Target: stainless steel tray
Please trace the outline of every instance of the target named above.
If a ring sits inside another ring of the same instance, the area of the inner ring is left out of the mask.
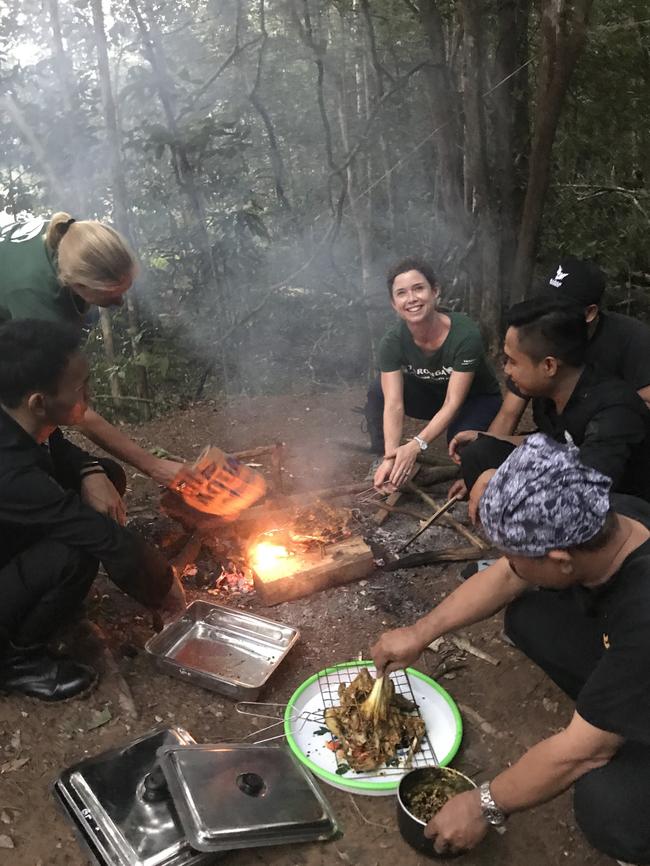
[[[148,641],[145,648],[159,668],[169,674],[239,700],[255,700],[270,677],[299,638],[299,630],[261,617],[204,601],[194,601],[188,607],[184,616],[168,625]]]

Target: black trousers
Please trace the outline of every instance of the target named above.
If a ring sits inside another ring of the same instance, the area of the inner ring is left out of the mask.
[[[475,482],[484,471],[491,468],[496,469],[503,463],[516,447],[512,444],[488,435],[479,437],[473,442],[465,446],[460,450],[461,468],[461,473],[468,490],[471,490]]]
[[[574,784],[574,809],[577,822],[591,845],[611,857],[635,864],[650,864],[650,744],[627,741],[608,764],[584,775]],[[518,648],[545,671],[556,684],[574,699],[603,653],[602,632],[599,621],[585,614],[570,593],[540,590],[525,594],[507,607],[505,618],[505,631]]]
[[[468,396],[447,430],[447,441],[451,440],[455,434],[461,430],[486,430],[500,409],[502,401],[501,394]],[[431,389],[416,377],[411,375],[403,375],[404,388],[403,393],[405,416],[429,421],[440,409],[442,404],[433,397]],[[372,450],[380,455],[384,453],[383,417],[384,405],[384,397],[379,376],[368,389],[366,406],[364,412],[367,421]]]
[[[8,639],[16,646],[26,646],[46,642],[74,613],[87,594],[97,573],[99,560],[61,542],[44,537],[34,540],[0,569],[0,586],[2,590],[2,600],[0,604],[0,651]],[[111,459],[99,461],[121,496],[126,488],[126,477],[121,467]],[[73,474],[67,479],[58,474],[62,485],[73,489],[79,485],[77,479]]]

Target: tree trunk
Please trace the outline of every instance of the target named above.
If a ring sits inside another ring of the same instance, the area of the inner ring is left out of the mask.
[[[437,157],[438,172],[437,192],[446,217],[449,223],[451,235],[462,245],[467,240],[468,233],[464,215],[464,196],[462,172],[462,142],[458,96],[455,90],[447,63],[445,38],[442,18],[435,0],[422,0],[420,7],[420,17],[430,50],[432,63],[426,72],[432,97],[431,103],[432,113],[433,143]]]
[[[78,141],[79,137],[79,107],[74,76],[70,62],[65,52],[61,30],[58,0],[47,0],[48,11],[54,49],[54,64],[62,93],[64,109],[70,129],[71,146],[66,151],[69,162],[69,169],[66,173],[69,177],[69,191],[65,194],[72,197],[72,201],[60,205],[61,210],[65,207],[77,214],[87,214],[89,207],[89,200],[87,179],[83,175],[79,161]]]
[[[102,0],[91,0],[98,61],[98,69],[106,127],[112,184],[114,216],[117,226],[133,245],[134,239],[127,203],[128,199],[126,182],[121,157],[121,145],[111,81],[107,42],[106,40]],[[132,355],[135,365],[137,396],[143,400],[139,403],[141,415],[145,421],[151,417],[150,403],[145,401],[149,399],[149,393],[147,369],[136,360],[141,350],[139,343],[141,328],[139,316],[136,289],[134,285],[127,296],[127,323]]]
[[[486,28],[482,8],[484,4],[476,0],[462,0],[460,5],[463,22],[463,100],[465,127],[465,178],[466,198],[470,203],[477,242],[469,261],[471,287],[469,313],[480,323],[491,353],[497,349],[499,340],[500,306],[498,223],[496,204],[491,186],[488,159],[484,94],[486,90],[486,61],[483,37]]]
[[[109,383],[111,396],[115,398],[114,405],[117,409],[120,405],[121,389],[116,367],[116,359],[113,340],[112,321],[109,313],[106,308],[100,308],[100,325],[102,333],[104,350],[104,354],[111,368],[109,375]]]
[[[172,88],[166,71],[165,56],[160,38],[153,27],[147,25],[136,0],[127,0],[135,17],[142,40],[143,50],[152,70],[156,87],[166,120],[171,139],[170,148],[174,170],[180,187],[187,197],[193,214],[198,245],[208,270],[214,300],[218,331],[216,338],[218,355],[210,365],[210,372],[216,360],[220,360],[224,391],[228,393],[228,372],[226,362],[226,348],[221,336],[227,322],[221,282],[208,231],[204,205],[187,152],[182,141],[182,136],[176,120]],[[153,21],[150,13],[147,20]]]
[[[529,164],[528,180],[520,226],[511,287],[511,302],[522,300],[528,293],[534,269],[534,260],[549,183],[552,150],[558,123],[572,74],[585,42],[587,22],[593,0],[543,0],[537,91],[536,95],[533,139]]]

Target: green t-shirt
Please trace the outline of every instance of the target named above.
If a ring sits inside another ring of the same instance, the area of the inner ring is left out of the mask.
[[[61,321],[83,326],[87,307],[80,298],[78,304],[73,293],[59,283],[55,259],[45,243],[45,233],[48,222],[42,218],[38,217],[23,222],[11,224],[0,230],[0,322],[15,319],[35,318],[40,320]]]
[[[452,371],[475,373],[469,395],[500,395],[500,388],[492,367],[486,358],[482,339],[477,325],[463,313],[445,313],[451,320],[450,330],[442,346],[428,355],[416,345],[405,322],[401,320],[389,328],[379,344],[379,364],[381,372],[392,372],[401,370],[404,374],[413,376],[429,386],[441,403],[444,399]]]

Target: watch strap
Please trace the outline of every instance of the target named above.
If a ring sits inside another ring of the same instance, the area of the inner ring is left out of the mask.
[[[481,784],[479,788],[480,800],[480,807],[483,816],[488,823],[498,828],[505,824],[507,816],[499,807],[494,800],[491,794],[490,787],[490,783],[486,781]]]

